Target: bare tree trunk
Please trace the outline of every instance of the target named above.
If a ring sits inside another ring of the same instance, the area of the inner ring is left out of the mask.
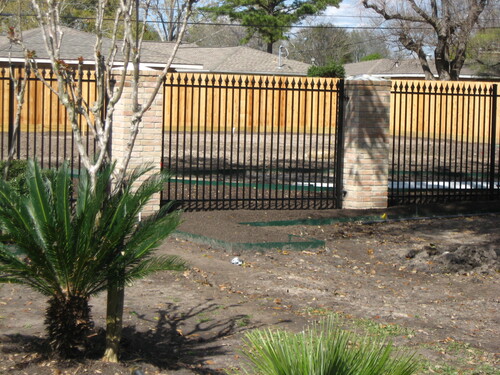
[[[61,2],[57,0],[31,0],[31,4],[36,15],[49,59],[57,81],[57,88],[53,87],[38,71],[34,52],[30,54],[26,46],[22,45],[25,55],[38,79],[57,96],[61,104],[66,108],[78,151],[85,168],[90,176],[92,189],[95,189],[96,174],[104,162],[107,156],[114,110],[122,96],[126,82],[132,72],[132,115],[130,119],[130,129],[124,157],[118,160],[113,182],[116,189],[120,189],[124,182],[137,135],[144,114],[150,107],[161,87],[179,47],[186,29],[187,21],[192,11],[192,5],[197,0],[186,0],[184,19],[177,33],[177,39],[170,57],[165,63],[165,68],[158,74],[155,86],[143,103],[139,103],[139,76],[141,48],[148,18],[147,6],[139,29],[139,15],[133,16],[134,10],[138,13],[135,0],[121,0],[117,9],[108,51],[104,51],[104,23],[107,0],[98,0],[96,8],[94,58],[97,87],[97,97],[95,103],[87,103],[82,93],[80,77],[82,72],[83,58],[78,58],[77,72],[61,58],[61,46],[63,35],[60,19]],[[107,327],[106,350],[103,360],[115,363],[119,358],[119,344],[121,339],[125,281],[123,276],[118,284],[109,282],[106,323]],[[89,155],[83,144],[81,126],[82,118],[97,141],[98,147],[96,158]],[[122,57],[123,69],[117,76],[112,71],[115,67],[115,58],[119,51]],[[119,270],[115,269],[109,271],[126,273],[125,269]],[[119,252],[111,255],[120,256]],[[133,70],[129,69],[132,62]],[[123,38],[118,37],[123,32]],[[109,250],[116,251],[116,247]]]
[[[125,157],[120,161],[119,169],[115,183],[115,189],[120,189],[126,175],[126,171],[130,160],[143,115],[151,105],[162,85],[164,79],[181,43],[183,37],[185,33],[188,19],[191,13],[192,0],[189,0],[187,9],[183,23],[178,35],[176,43],[163,71],[158,75],[155,86],[146,103],[138,104],[139,70],[139,57],[136,53],[132,59],[134,66],[132,88],[133,86],[132,101],[132,105],[134,113],[130,121],[131,127],[128,141],[126,147]],[[123,279],[118,285],[114,284],[110,284],[108,291],[108,300],[106,316],[107,327],[106,328],[106,349],[103,357],[103,361],[110,362],[118,362],[119,358],[119,345],[122,335],[122,322],[124,302],[124,287],[125,283]]]
[[[453,0],[432,1],[401,0],[397,2],[392,2],[381,0],[362,0],[363,6],[376,12],[386,20],[396,26],[398,38],[405,48],[417,54],[427,79],[435,79],[430,72],[427,59],[422,52],[425,44],[434,49],[435,65],[439,80],[458,80],[464,62],[467,45],[475,27],[477,27],[480,15],[488,4],[489,0],[473,0],[463,1]],[[413,29],[420,29],[428,25],[429,33],[424,33]]]
[[[23,65],[24,74],[21,79],[16,76],[12,62],[11,48],[9,51],[9,76],[12,87],[15,94],[17,103],[14,121],[12,125],[12,137],[9,142],[11,142],[5,167],[3,172],[5,181],[8,179],[8,174],[12,161],[17,150],[17,145],[19,136],[22,110],[24,103],[26,86],[28,81],[28,77],[30,73],[28,69],[26,59]],[[12,49],[12,45],[21,43],[20,35],[17,35],[15,28],[10,28],[7,36],[10,42],[10,46]],[[2,9],[5,4],[2,0],[1,5],[2,3]]]
[[[125,287],[123,283],[116,283],[109,287],[107,293],[106,329],[106,348],[102,360],[106,362],[111,362],[115,363],[119,361],[120,345],[122,334],[124,300]]]
[[[11,143],[5,167],[3,172],[4,174],[4,179],[7,180],[8,176],[9,169],[15,154],[17,150],[17,146],[19,135],[22,110],[24,103],[25,94],[25,90],[27,82],[27,77],[29,73],[26,69],[23,78],[16,78],[14,71],[11,67],[10,72],[10,79],[13,86],[16,97],[17,103],[15,117],[12,130],[12,137],[10,140]]]
[[[268,42],[267,45],[267,53],[268,53],[272,54],[273,52],[273,42]]]

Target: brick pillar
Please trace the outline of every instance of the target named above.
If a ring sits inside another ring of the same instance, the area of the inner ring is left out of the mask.
[[[139,129],[128,168],[129,171],[139,166],[150,165],[155,168],[141,180],[142,181],[150,175],[161,170],[162,141],[163,119],[163,89],[160,89],[151,106],[144,115],[141,123]],[[132,78],[130,75],[126,82],[121,99],[117,104],[113,115],[112,142],[112,159],[116,161],[118,166],[125,155],[125,151],[126,145],[129,140],[130,126],[130,120],[132,113],[132,86],[131,82]],[[145,103],[155,88],[158,71],[141,71],[138,97],[140,103]],[[142,215],[147,216],[157,211],[160,207],[160,194],[158,193],[152,197],[152,198],[142,211]]]
[[[361,209],[386,208],[388,201],[388,171],[389,149],[390,99],[390,81],[375,81],[345,80],[345,93],[346,97],[344,111],[344,137],[343,188],[345,195],[343,199],[342,208],[351,209]]]

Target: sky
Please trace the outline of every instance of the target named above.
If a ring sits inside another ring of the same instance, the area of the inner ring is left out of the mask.
[[[360,0],[343,0],[340,4],[339,8],[333,7],[328,7],[324,13],[325,17],[318,17],[318,20],[326,21],[340,27],[351,27],[362,26],[367,24],[367,19],[363,19],[359,16],[363,14],[365,15],[370,14],[362,5]]]

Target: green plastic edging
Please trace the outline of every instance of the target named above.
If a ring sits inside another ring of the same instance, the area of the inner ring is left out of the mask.
[[[278,221],[260,222],[243,222],[238,224],[258,227],[273,226],[313,225],[328,225],[336,223],[344,223],[353,222],[365,224],[388,222],[435,219],[446,218],[459,218],[475,216],[484,216],[500,213],[496,210],[491,211],[461,214],[439,215],[426,215],[422,216],[416,215],[411,216],[403,215],[398,215],[389,217],[375,216],[365,216],[336,218],[314,219],[303,219]]]
[[[300,251],[313,248],[324,247],[326,243],[323,240],[311,239],[307,241],[292,241],[290,235],[290,240],[287,242],[267,242],[245,243],[231,242],[217,239],[197,234],[181,231],[175,231],[173,234],[187,240],[231,251],[234,250],[262,250],[283,249]]]
[[[262,222],[242,222],[237,224],[259,227],[272,226],[282,226],[305,225],[328,225],[336,223],[356,222],[377,221],[386,221],[380,216],[359,216],[357,217],[348,217],[334,218],[312,219],[303,219],[285,220]]]

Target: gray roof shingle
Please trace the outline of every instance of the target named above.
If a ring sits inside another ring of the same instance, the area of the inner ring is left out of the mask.
[[[293,60],[283,59],[280,67],[278,56],[243,46],[214,48],[200,47],[193,44],[182,44],[174,60],[174,64],[181,65],[197,65],[204,71],[222,73],[236,73],[306,75],[309,64]],[[93,61],[94,51],[95,35],[63,26],[63,40],[61,46],[61,58],[70,61],[82,57],[88,61]],[[145,41],[140,61],[144,64],[164,64],[170,56],[174,44],[166,42],[155,42]],[[23,39],[28,48],[35,51],[38,59],[48,59],[42,34],[38,28],[23,32]],[[10,44],[9,40],[5,37],[0,37],[0,58],[7,58],[10,50],[13,58],[22,58],[23,56],[20,46]],[[109,50],[111,42],[105,37],[103,44],[105,51]],[[117,63],[122,60],[119,50],[116,59]]]
[[[375,60],[346,64],[344,67],[346,72],[346,76],[355,76],[364,74],[385,77],[424,77],[424,73],[418,59],[380,59]],[[474,72],[465,65],[461,72],[461,76],[474,75]],[[438,75],[433,62],[434,61],[430,61],[430,68],[434,75]]]

